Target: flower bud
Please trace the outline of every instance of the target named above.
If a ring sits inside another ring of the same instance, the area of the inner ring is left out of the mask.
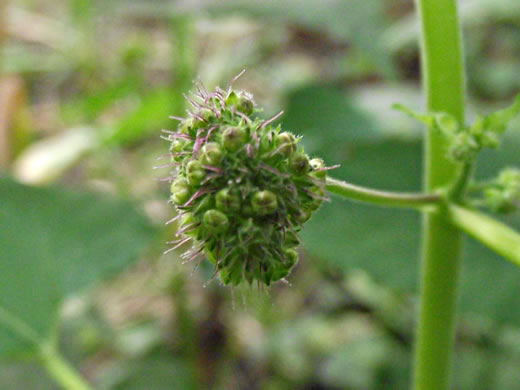
[[[296,149],[296,140],[293,134],[287,132],[283,132],[275,135],[275,144],[277,148],[277,151],[286,157],[290,157],[294,153]]]
[[[185,203],[189,200],[190,194],[190,186],[186,179],[181,178],[174,181],[171,186],[171,199],[173,203],[177,205],[181,205]]]
[[[247,115],[249,115],[253,113],[254,105],[253,101],[248,97],[242,94],[239,98],[236,107],[237,110]]]
[[[228,227],[229,221],[228,223],[228,218],[225,214],[220,211],[212,209],[214,210],[209,210],[204,213],[203,220],[203,224],[205,228],[209,231],[213,233],[220,233],[225,231]]]
[[[203,118],[205,122],[209,122],[215,119],[215,114],[213,110],[205,108],[203,108],[199,110],[198,115]]]
[[[515,210],[514,204],[506,197],[506,193],[503,190],[495,188],[489,188],[484,191],[486,205],[491,211],[501,213],[508,213]]]
[[[297,235],[293,232],[291,231],[287,231],[285,234],[285,239],[283,243],[283,246],[287,248],[293,248],[299,245],[300,242]]]
[[[448,154],[454,161],[463,162],[472,160],[475,156],[479,149],[479,145],[471,134],[463,132],[464,133],[459,133],[453,137],[449,146],[448,150]]]
[[[247,135],[245,130],[241,127],[229,127],[224,130],[222,136],[222,140],[224,148],[230,151],[235,151],[242,147],[246,143],[247,139]]]
[[[304,203],[304,207],[312,211],[317,210],[321,205],[325,196],[324,190],[321,188],[317,186],[313,186],[308,189],[308,195],[310,199],[306,202]]]
[[[298,253],[293,249],[285,249],[283,252],[285,256],[285,260],[286,260],[288,266],[291,267],[295,265],[297,263],[298,259]]]
[[[326,172],[323,168],[325,167],[324,161],[320,158],[314,158],[310,160],[310,165],[312,169],[311,176],[312,176],[319,179],[325,179],[326,177]]]
[[[201,155],[200,159],[202,164],[214,166],[218,166],[221,162],[224,156],[222,150],[218,144],[214,142],[211,142],[204,145],[201,150]]]
[[[183,234],[193,237],[197,237],[199,230],[197,226],[194,225],[198,225],[198,221],[195,217],[192,212],[187,212],[182,215],[178,226],[180,230],[184,228],[187,229]]]
[[[302,224],[308,221],[310,218],[312,214],[313,213],[309,210],[305,209],[301,209],[297,215],[296,218],[297,223]]]
[[[228,95],[226,99],[226,105],[235,107],[235,109],[247,115],[251,115],[253,113],[254,105],[253,101],[251,96],[245,92],[241,91],[239,92],[231,91]]]
[[[235,212],[239,211],[241,206],[239,197],[231,192],[229,189],[225,188],[218,192],[216,196],[216,205],[217,209],[226,212]]]
[[[200,214],[210,209],[213,209],[215,206],[214,202],[214,198],[212,196],[208,195],[209,196],[202,196],[198,201],[193,207],[193,210],[195,214]]]
[[[186,226],[192,224],[196,222],[196,220],[194,217],[193,213],[189,212],[187,212],[183,214],[180,219],[179,226],[180,227]]]
[[[177,139],[173,141],[170,146],[170,152],[174,153],[178,153],[182,151],[183,151],[184,147],[187,145],[188,141],[183,139]]]
[[[185,119],[180,125],[179,128],[179,132],[185,134],[190,134],[190,130],[192,130],[194,123],[194,119],[190,117],[190,118]]]
[[[484,200],[487,206],[494,212],[507,213],[514,212],[520,205],[520,170],[513,168],[505,168],[500,173],[496,179],[483,189]]]
[[[261,215],[266,215],[274,213],[277,210],[278,206],[276,195],[270,191],[264,190],[265,191],[260,191],[254,194],[251,201],[252,207],[255,212]]]
[[[269,273],[265,273],[263,276],[263,280],[266,285],[270,285],[271,282],[279,280],[287,276],[292,268],[297,262],[298,258],[298,254],[295,250],[291,249],[284,249],[283,251],[284,259],[284,263],[280,264],[275,268],[271,268]]]
[[[191,185],[198,185],[205,178],[206,174],[206,173],[201,163],[197,160],[190,160],[186,166],[186,174],[188,181]]]
[[[293,156],[290,161],[290,167],[293,172],[297,175],[303,175],[309,172],[310,168],[311,168],[308,156],[304,153],[300,153]]]

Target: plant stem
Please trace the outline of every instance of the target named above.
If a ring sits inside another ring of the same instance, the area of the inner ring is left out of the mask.
[[[350,199],[382,206],[412,208],[421,209],[441,204],[443,200],[442,196],[434,193],[429,194],[401,193],[390,192],[375,190],[347,183],[346,182],[327,177],[326,182],[326,189],[331,193]]]
[[[455,181],[449,191],[449,194],[452,200],[458,202],[462,200],[468,188],[468,185],[473,174],[474,168],[474,162],[466,162],[462,167]]]
[[[448,390],[450,385],[451,367],[455,322],[458,276],[460,267],[461,235],[460,231],[449,223],[442,211],[433,213],[425,213],[423,223],[424,228],[422,255],[419,319],[416,336],[413,387],[416,390]],[[416,0],[421,23],[421,44],[423,80],[426,96],[427,112],[445,112],[454,116],[462,126],[464,122],[464,81],[462,55],[456,0]],[[425,190],[429,192],[452,186],[457,177],[458,166],[446,158],[446,141],[441,133],[429,127],[425,142],[425,157],[424,166]]]
[[[54,347],[45,345],[40,348],[40,356],[43,365],[56,382],[61,385],[62,388],[66,390],[93,390],[78,374],[69,364],[66,360],[64,360]]]
[[[452,224],[456,226],[484,244],[516,265],[520,267],[520,234],[509,227],[494,219],[477,211],[468,209],[451,203],[449,206],[449,218]]]

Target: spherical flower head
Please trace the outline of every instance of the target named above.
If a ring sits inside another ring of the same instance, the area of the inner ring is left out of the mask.
[[[320,158],[311,159],[299,144],[300,137],[271,123],[281,114],[267,120],[259,119],[253,98],[249,93],[228,88],[209,92],[199,85],[193,98],[187,98],[193,107],[186,118],[177,118],[180,123],[175,131],[165,131],[165,137],[170,143],[170,155],[174,170],[171,177],[171,199],[180,217],[177,247],[192,239],[193,247],[183,255],[188,261],[206,258],[215,266],[215,273],[224,284],[238,285],[243,282],[269,285],[286,277],[297,262],[298,255],[295,249],[300,243],[299,233],[303,225],[326,199],[325,188],[326,167]]]

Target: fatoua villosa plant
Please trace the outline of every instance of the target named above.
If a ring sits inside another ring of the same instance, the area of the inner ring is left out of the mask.
[[[471,235],[505,258],[520,266],[520,234],[498,221],[480,212],[477,208],[486,207],[493,212],[513,212],[520,205],[520,169],[506,168],[495,178],[482,183],[472,181],[476,156],[482,148],[496,147],[509,121],[520,112],[520,97],[510,107],[486,116],[480,116],[468,126],[464,119],[464,74],[456,0],[416,0],[420,18],[422,66],[427,113],[418,114],[400,105],[394,107],[425,123],[427,129],[424,144],[424,192],[419,194],[386,192],[364,188],[327,177],[324,162],[318,158],[309,158],[298,144],[299,137],[272,124],[279,115],[267,120],[259,120],[253,99],[247,92],[230,89],[208,92],[200,86],[195,100],[189,99],[193,107],[188,118],[182,118],[176,131],[166,132],[165,137],[170,143],[169,164],[175,167],[171,179],[171,202],[178,208],[179,240],[172,242],[174,249],[192,240],[194,246],[184,255],[187,262],[206,257],[215,265],[215,273],[224,284],[259,283],[268,285],[285,277],[297,261],[298,232],[326,198],[328,192],[347,198],[382,206],[412,208],[422,212],[424,219],[420,303],[415,346],[414,376],[411,387],[415,390],[449,390],[462,231]],[[42,361],[47,370],[65,390],[88,390],[92,388],[55,351],[43,348]]]
[[[326,197],[326,191],[350,199],[386,206],[414,208],[424,213],[424,225],[420,303],[415,349],[413,390],[449,390],[460,254],[461,230],[466,232],[515,264],[520,265],[520,234],[494,219],[479,212],[478,207],[486,207],[493,212],[513,212],[520,203],[520,169],[506,168],[495,178],[482,183],[472,182],[472,176],[477,155],[483,148],[496,148],[510,120],[520,112],[520,96],[510,107],[485,116],[479,116],[469,126],[464,119],[464,78],[456,0],[417,0],[422,30],[421,48],[424,85],[426,96],[426,114],[415,113],[400,104],[393,107],[426,124],[424,168],[424,193],[393,193],[364,188],[327,177],[323,160],[316,158],[310,159],[298,145],[299,137],[271,124],[280,114],[268,120],[259,119],[251,94],[231,89],[208,92],[201,85],[191,100],[192,109],[187,118],[174,118],[180,121],[176,131],[166,131],[165,137],[170,143],[171,164],[175,167],[171,180],[171,202],[176,205],[179,220],[178,240],[172,241],[174,249],[192,240],[194,247],[183,255],[188,262],[206,256],[214,265],[216,274],[224,284],[261,283],[268,285],[285,277],[297,260],[298,232]]]

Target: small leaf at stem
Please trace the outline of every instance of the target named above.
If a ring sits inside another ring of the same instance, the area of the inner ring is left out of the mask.
[[[410,117],[424,123],[426,126],[430,127],[434,125],[435,121],[435,119],[433,115],[421,114],[415,112],[403,105],[398,103],[394,103],[391,108],[398,111],[400,111],[406,114]]]
[[[510,106],[504,109],[495,112],[489,115],[484,118],[484,128],[497,133],[503,133],[507,127],[508,123],[520,112],[520,94],[515,99],[514,103]]]

